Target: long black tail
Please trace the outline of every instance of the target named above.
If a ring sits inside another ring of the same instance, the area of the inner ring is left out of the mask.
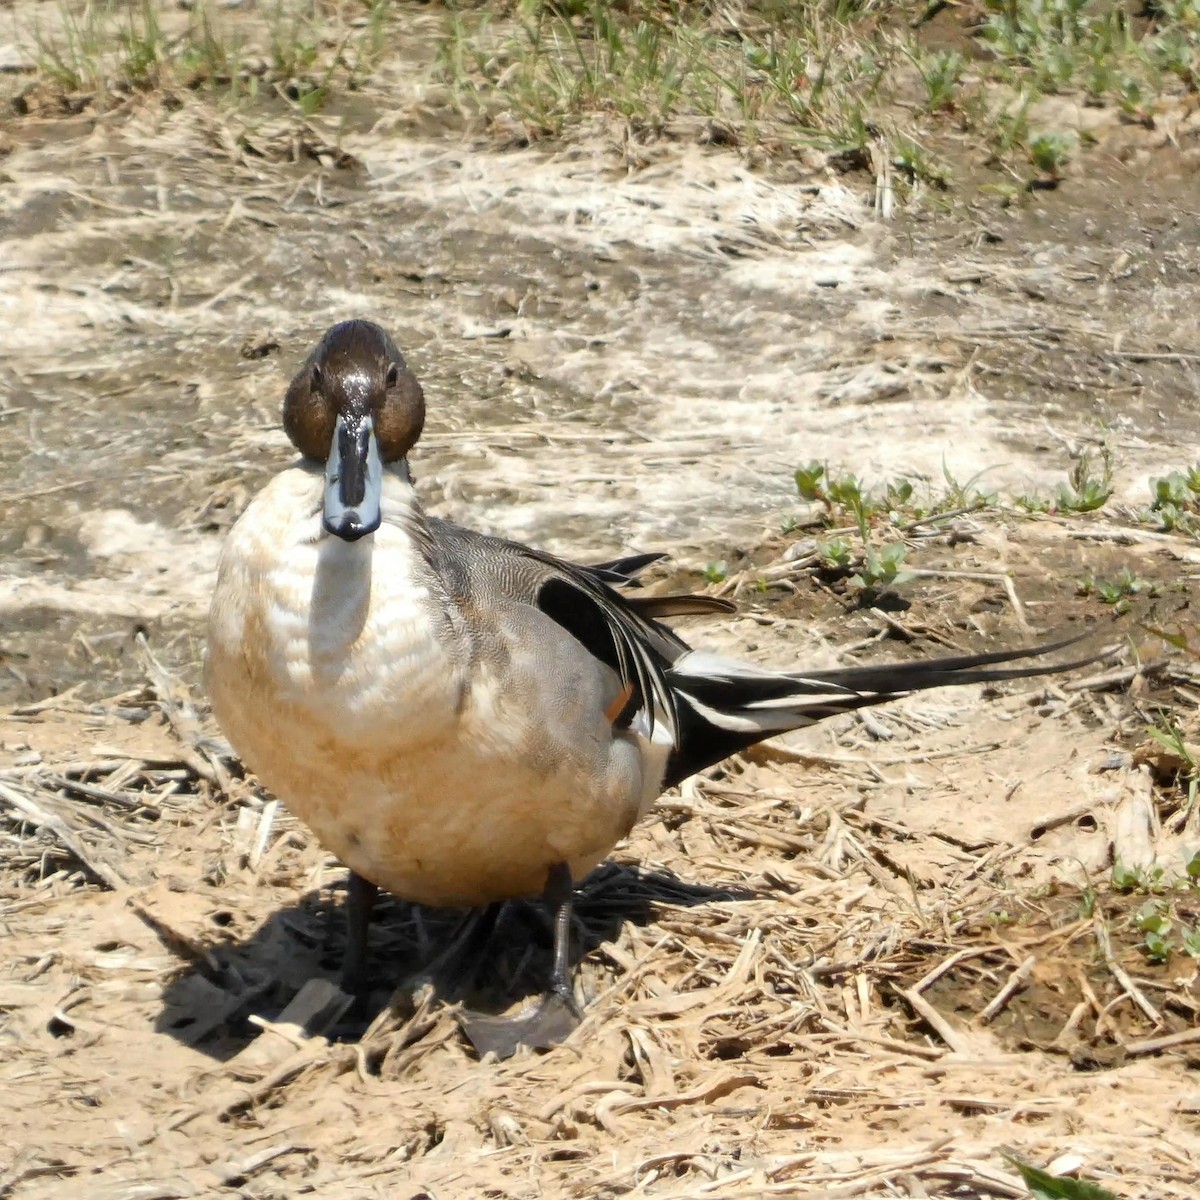
[[[673,784],[741,749],[773,735],[809,725],[838,714],[888,701],[910,693],[937,687],[1000,681],[1064,672],[1105,658],[1107,651],[1065,662],[1020,666],[997,665],[1044,657],[1081,641],[1077,637],[1030,648],[799,673],[773,673],[749,664],[694,651],[681,656],[666,675],[677,700],[678,720],[676,747],[668,767],[667,784]]]

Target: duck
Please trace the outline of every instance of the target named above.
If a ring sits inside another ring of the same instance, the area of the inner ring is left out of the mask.
[[[660,555],[643,553],[589,566],[435,517],[423,506],[408,462],[426,421],[424,391],[391,336],[372,320],[336,323],[324,333],[291,380],[282,405],[282,427],[301,458],[269,480],[233,525],[222,548],[209,618],[205,678],[214,718],[245,765],[349,869],[342,988],[359,996],[368,982],[366,927],[379,889],[421,905],[461,908],[540,896],[552,917],[555,949],[546,992],[532,1009],[511,1017],[466,1013],[462,1027],[479,1052],[505,1057],[521,1046],[545,1049],[569,1037],[583,1014],[574,992],[570,947],[573,896],[577,886],[648,813],[661,793],[765,738],[927,688],[1014,679],[1080,666],[1046,659],[1076,638],[1024,648],[879,665],[777,671],[691,647],[666,621],[672,617],[729,612],[734,605],[709,595],[642,595],[636,576]]]

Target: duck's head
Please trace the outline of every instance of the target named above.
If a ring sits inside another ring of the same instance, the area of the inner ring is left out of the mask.
[[[337,324],[326,332],[288,387],[283,409],[283,425],[294,446],[308,459],[326,463],[323,529],[347,541],[354,541],[376,530],[381,523],[382,465],[403,460],[421,435],[425,413],[422,388],[386,331],[369,321],[353,320]]]

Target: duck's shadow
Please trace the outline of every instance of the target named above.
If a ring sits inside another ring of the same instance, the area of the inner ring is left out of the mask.
[[[381,897],[371,922],[369,964],[372,983],[369,996],[327,1034],[356,1041],[401,985],[427,979],[440,999],[496,1013],[546,987],[551,951],[550,925],[537,903],[514,902],[505,906],[488,936],[475,914],[461,910],[439,910]],[[172,978],[163,991],[163,1010],[154,1027],[223,1062],[241,1051],[261,1030],[247,1019],[253,1014],[270,1019],[279,1014],[307,981],[317,976],[337,981],[345,948],[344,883],[333,889],[315,890],[276,912],[248,938],[210,946],[206,957]],[[656,906],[692,907],[718,901],[753,899],[752,891],[687,883],[668,873],[606,863],[584,882],[577,894],[572,949],[575,963],[605,942],[614,942],[625,924],[647,925],[654,920]],[[446,954],[457,942],[465,953]]]

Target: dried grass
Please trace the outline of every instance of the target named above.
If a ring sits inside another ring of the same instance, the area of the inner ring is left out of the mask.
[[[41,748],[0,770],[6,829],[2,876],[12,969],[0,987],[5,1022],[9,1146],[24,1146],[4,1182],[14,1196],[196,1196],[231,1186],[347,1197],[405,1186],[438,1195],[710,1196],[1024,1195],[1000,1148],[1046,1162],[1066,1156],[1125,1196],[1188,1196],[1186,1158],[1196,1149],[1187,1068],[1197,1012],[1194,971],[1145,974],[1115,893],[1088,919],[1070,919],[1071,898],[1020,884],[1030,867],[1071,857],[1071,841],[1049,850],[1055,818],[1044,816],[1035,843],[1021,836],[941,842],[950,859],[870,797],[895,790],[855,754],[828,771],[863,727],[844,721],[834,751],[806,764],[749,764],[688,783],[585,888],[579,914],[588,1020],[564,1048],[503,1063],[473,1061],[426,961],[458,929],[439,916],[392,904],[374,932],[376,965],[398,988],[368,1029],[346,1023],[348,1002],[318,966],[322,944],[341,945],[328,905],[331,863],[275,804],[229,774],[181,681],[142,648],[150,682],[99,707],[64,698],[6,723]],[[954,787],[1004,773],[1009,755],[1071,814],[1117,830],[1122,791],[1081,793],[1057,747],[1103,744],[1068,705],[1042,720],[1045,738],[977,740],[1006,707],[972,701],[884,758],[905,771],[909,791],[940,778],[940,741],[959,745]],[[500,1003],[521,996],[540,970],[517,936],[496,949]],[[94,1098],[57,1133],[43,1114],[69,1108],[72,1087]],[[85,722],[99,723],[92,761],[74,761]],[[1130,1114],[1153,1125],[1155,1137],[1130,1138]],[[122,1150],[104,1130],[117,1120],[127,1131]]]

